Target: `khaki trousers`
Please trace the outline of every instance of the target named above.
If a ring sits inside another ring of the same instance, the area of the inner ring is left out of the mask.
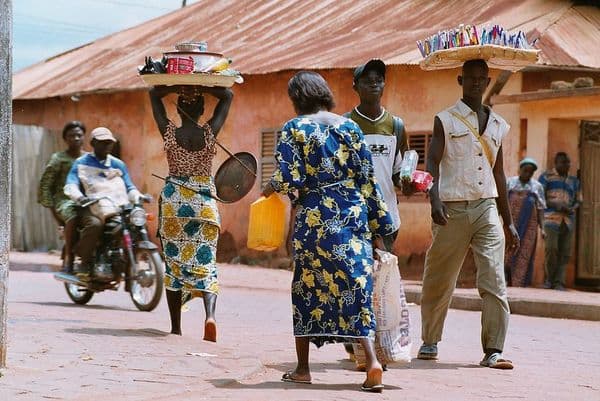
[[[446,202],[449,216],[447,226],[433,225],[433,242],[426,255],[421,302],[422,326],[422,341],[428,345],[441,341],[444,322],[457,279],[469,246],[471,247],[477,269],[477,287],[483,302],[481,322],[482,327],[481,340],[484,351],[490,348],[503,350],[510,312],[507,297],[504,273],[504,255],[505,239],[496,204],[495,199],[483,199],[475,201]]]

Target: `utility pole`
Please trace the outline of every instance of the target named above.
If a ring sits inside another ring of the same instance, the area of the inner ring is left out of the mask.
[[[7,333],[7,302],[8,280],[9,258],[11,226],[11,204],[12,142],[12,7],[11,0],[0,0],[0,368],[6,367]]]
[[[188,0],[182,0],[182,4],[181,8],[184,8],[186,5],[186,1]]]

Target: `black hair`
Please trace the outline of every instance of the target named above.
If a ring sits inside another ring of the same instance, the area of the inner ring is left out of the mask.
[[[68,122],[64,127],[62,131],[62,138],[66,140],[66,135],[69,130],[76,128],[80,128],[85,134],[86,130],[86,127],[81,121],[75,120]]]
[[[555,161],[555,162],[560,158],[564,158],[570,161],[570,159],[567,153],[560,151],[562,152],[557,152],[554,159]]]
[[[332,92],[324,78],[318,73],[311,71],[300,71],[291,78],[288,83],[288,94],[296,109],[301,114],[312,114],[324,109],[330,111],[335,105]]]
[[[179,95],[177,103],[177,107],[180,114],[182,114],[182,118],[189,118],[197,120],[204,112],[204,96],[200,95],[191,96],[185,95]]]
[[[467,69],[474,67],[482,67],[486,70],[484,71],[489,71],[489,68],[486,61],[482,59],[476,59],[472,60],[469,60],[464,63],[462,67],[463,74],[466,68]]]

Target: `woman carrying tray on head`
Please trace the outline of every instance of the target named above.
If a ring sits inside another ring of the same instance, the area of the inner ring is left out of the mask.
[[[233,96],[231,89],[216,87],[212,88],[197,86],[156,86],[149,91],[154,117],[164,141],[164,147],[169,168],[169,177],[159,198],[159,234],[166,262],[165,287],[171,322],[171,333],[181,335],[181,309],[183,300],[198,296],[203,297],[206,314],[204,340],[216,342],[215,308],[218,289],[216,265],[216,249],[220,226],[220,219],[215,199],[173,183],[177,182],[201,192],[216,193],[211,175],[212,161],[216,153],[216,136],[226,120]],[[176,104],[183,125],[177,127],[168,119],[162,98],[170,93],[180,93]],[[211,94],[219,100],[212,116],[206,124],[197,122],[204,112],[204,93]]]

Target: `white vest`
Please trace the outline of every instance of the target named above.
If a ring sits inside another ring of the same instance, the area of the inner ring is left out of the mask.
[[[510,129],[510,125],[501,117],[490,109],[490,113],[487,125],[480,139],[486,143],[491,157],[491,165],[479,140],[475,137],[466,124],[451,113],[455,113],[466,119],[479,133],[479,126],[477,114],[460,99],[455,105],[441,112],[437,116],[443,124],[445,141],[445,149],[439,168],[439,196],[442,201],[467,201],[497,197],[498,193],[493,173],[493,166],[503,139]]]

